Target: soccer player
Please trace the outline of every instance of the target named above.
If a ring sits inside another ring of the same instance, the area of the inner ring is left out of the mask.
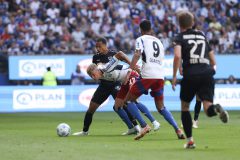
[[[130,113],[137,119],[140,124],[142,128],[141,132],[133,139],[138,140],[151,130],[151,128],[143,119],[138,111],[135,103],[136,99],[142,95],[147,93],[150,88],[151,90],[150,94],[154,98],[155,104],[158,111],[173,127],[179,139],[183,139],[185,138],[183,133],[177,124],[171,113],[164,106],[163,98],[164,80],[164,70],[163,66],[164,50],[163,46],[160,40],[152,35],[151,24],[149,20],[143,20],[140,24],[140,28],[142,36],[136,39],[136,46],[134,55],[129,68],[134,69],[136,66],[136,64],[140,57],[142,57],[141,78],[137,79],[130,89],[127,95],[125,100],[127,103],[127,107]]]
[[[84,123],[83,130],[80,132],[73,133],[73,135],[80,136],[88,135],[89,128],[92,122],[92,119],[93,115],[99,106],[111,95],[115,100],[115,98],[120,86],[120,83],[116,81],[116,82],[109,81],[105,80],[101,80],[99,85],[94,94],[90,102],[90,104],[84,118]],[[98,53],[93,56],[92,62],[98,65],[100,65],[109,62],[109,59],[117,53],[116,51],[109,50],[107,46],[107,40],[104,38],[98,38],[96,41],[96,48],[97,52]],[[131,121],[129,118],[130,114],[125,110],[121,108],[118,110],[114,110],[118,114],[128,127],[128,131],[122,134],[125,135],[134,134],[140,130],[140,128],[134,120]],[[126,61],[126,63],[130,63],[130,62],[127,56],[122,57],[123,61]]]
[[[87,67],[87,72],[91,78],[92,77],[95,80],[104,79],[110,81],[118,81],[122,83],[120,90],[119,90],[115,99],[115,104],[114,106],[116,111],[124,106],[124,101],[125,97],[128,92],[131,85],[135,82],[138,77],[139,79],[139,74],[135,71],[125,67],[126,66],[119,67],[115,67],[118,66],[119,61],[118,56],[119,58],[119,54],[123,54],[121,52],[117,54],[113,56],[113,57],[108,63],[103,66],[98,66],[95,64],[90,64],[88,68]],[[160,123],[156,121],[149,110],[142,103],[135,101],[135,103],[138,109],[152,122],[154,129],[154,131],[158,130],[160,126]],[[128,77],[128,82],[124,82],[128,72],[131,72],[130,77],[129,79]]]
[[[174,56],[172,88],[175,90],[176,82],[177,81],[176,74],[181,64],[183,68],[183,77],[181,81],[180,97],[181,101],[181,118],[184,130],[187,137],[187,143],[183,146],[186,148],[195,148],[195,144],[192,135],[192,120],[191,115],[189,111],[189,105],[195,95],[198,95],[203,103],[204,110],[207,116],[211,117],[219,114],[220,118],[223,123],[227,123],[229,117],[227,112],[222,108],[220,104],[213,104],[214,88],[215,82],[213,76],[215,74],[216,64],[213,49],[212,51],[207,40],[203,32],[196,30],[192,29],[194,22],[194,18],[193,14],[187,11],[183,11],[178,14],[178,20],[180,28],[181,33],[178,34],[174,41]]]

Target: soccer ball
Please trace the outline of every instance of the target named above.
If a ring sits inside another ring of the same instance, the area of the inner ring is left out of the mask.
[[[57,126],[56,131],[57,129],[57,135],[61,137],[65,137],[69,135],[71,133],[71,129],[69,125],[65,123],[61,123]]]

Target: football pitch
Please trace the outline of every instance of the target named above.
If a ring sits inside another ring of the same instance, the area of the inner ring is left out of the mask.
[[[58,137],[56,133],[56,127],[59,123],[64,122],[70,125],[73,133],[81,130],[85,113],[0,113],[0,160],[90,160],[238,160],[240,155],[239,151],[240,145],[240,111],[230,111],[230,120],[228,124],[221,123],[218,117],[208,118],[201,111],[198,129],[193,129],[193,133],[197,149],[189,150],[183,149],[183,144],[187,141],[183,140],[178,140],[172,127],[156,112],[152,113],[161,124],[161,128],[156,132],[152,131],[142,139],[138,141],[133,140],[134,135],[126,136],[120,136],[127,129],[117,115],[113,112],[96,112],[94,116],[92,124],[90,128],[90,136],[78,137],[73,136],[65,137]],[[180,125],[180,112],[173,112],[173,114]]]

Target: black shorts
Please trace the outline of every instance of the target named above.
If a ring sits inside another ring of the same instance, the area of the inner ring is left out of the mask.
[[[100,105],[111,95],[115,100],[118,91],[119,91],[121,84],[119,82],[115,82],[103,81],[102,83],[101,81],[93,96],[91,100],[91,101],[96,103]]]
[[[182,100],[186,102],[191,102],[195,95],[197,94],[200,98],[202,100],[206,100],[212,102],[213,102],[214,93],[215,83],[213,76],[196,76],[189,78],[190,77],[184,78],[181,81],[180,97],[181,99]]]

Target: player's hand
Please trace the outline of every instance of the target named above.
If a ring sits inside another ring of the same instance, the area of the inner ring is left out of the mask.
[[[172,87],[173,91],[175,91],[177,82],[177,78],[175,77],[173,77],[172,82]]]
[[[138,72],[139,75],[141,71],[140,69],[140,66],[139,65],[135,65],[134,70]]]
[[[182,77],[183,73],[183,70],[181,66],[179,69],[180,76],[181,75]]]

